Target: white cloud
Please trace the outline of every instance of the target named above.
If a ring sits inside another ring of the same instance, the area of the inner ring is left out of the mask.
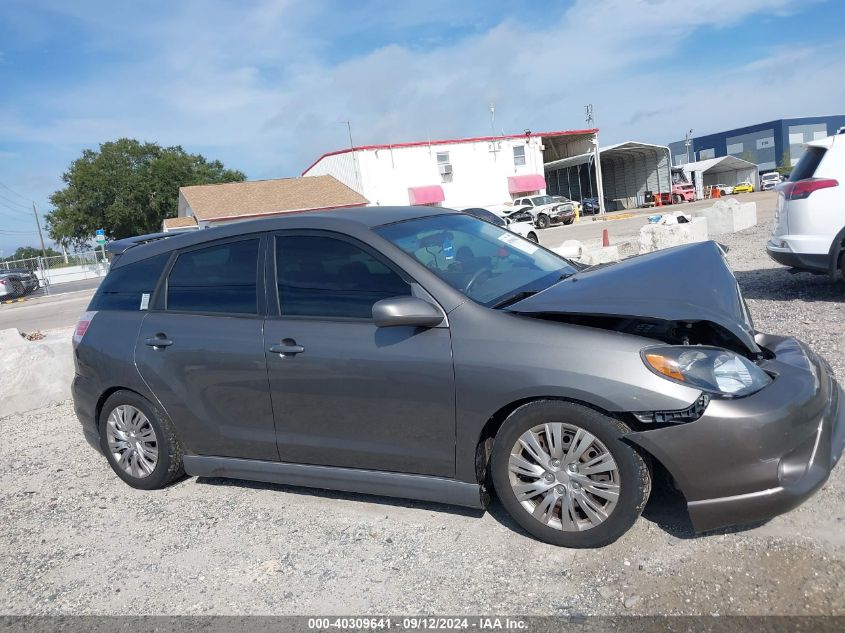
[[[584,103],[593,102],[604,143],[632,138],[662,143],[678,138],[689,126],[704,131],[781,117],[836,111],[844,93],[830,77],[842,76],[844,56],[804,45],[791,54],[775,50],[768,59],[736,59],[731,69],[710,70],[705,50],[696,58],[678,58],[679,47],[698,29],[724,29],[751,16],[787,12],[793,3],[783,0],[714,0],[705,12],[696,0],[580,0],[560,11],[544,7],[550,17],[540,25],[521,19],[519,10],[457,39],[447,37],[456,24],[473,23],[484,10],[443,0],[421,3],[376,2],[325,4],[267,0],[252,5],[194,0],[149,8],[133,3],[102,3],[94,9],[57,0],[52,8],[90,33],[89,47],[103,56],[103,64],[79,82],[33,89],[34,109],[23,103],[0,102],[0,136],[13,141],[58,146],[71,161],[83,148],[123,135],[199,150],[255,177],[295,175],[321,153],[346,145],[346,128],[340,121],[351,120],[356,143],[394,142],[489,132],[489,102],[497,103],[497,130],[582,128]],[[421,45],[404,43],[399,36],[419,28],[434,34]],[[796,54],[800,54],[801,73],[790,70]],[[344,58],[338,50],[347,46],[359,51]],[[365,45],[380,33],[379,46]]]

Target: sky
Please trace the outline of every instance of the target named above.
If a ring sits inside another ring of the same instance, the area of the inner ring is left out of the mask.
[[[602,145],[631,139],[663,144],[680,139],[690,127],[698,135],[780,118],[842,113],[845,108],[845,37],[841,29],[845,6],[840,0],[506,0],[405,2],[394,0],[138,0],[0,0],[0,250],[8,256],[17,246],[38,244],[31,203],[43,214],[50,210],[49,195],[62,187],[62,174],[83,150],[122,137],[180,146],[245,172],[250,179],[296,176],[322,153],[349,146],[346,120],[358,145],[490,134],[490,103],[496,104],[495,133],[584,128],[584,104],[592,103]]]

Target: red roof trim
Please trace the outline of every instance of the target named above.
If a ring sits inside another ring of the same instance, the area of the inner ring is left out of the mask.
[[[446,139],[389,144],[358,146],[325,153],[313,162],[302,172],[303,176],[322,160],[328,157],[361,150],[373,150],[412,147],[431,145],[440,145],[473,142],[479,142],[530,137],[557,137],[587,134],[593,134],[599,131],[598,127],[589,129],[546,132],[532,132],[529,136],[523,133],[500,136],[490,136]]]
[[[277,215],[284,215],[288,214],[329,210],[334,209],[360,207],[367,206],[368,203],[354,203],[356,204],[336,205],[326,207],[298,209],[284,211],[247,214],[225,216],[221,216],[207,219],[197,218],[200,222],[214,222],[241,219],[270,217]]]

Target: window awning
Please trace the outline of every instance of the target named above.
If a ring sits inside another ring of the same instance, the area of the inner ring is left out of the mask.
[[[509,193],[526,192],[542,190],[546,188],[546,182],[543,175],[536,174],[528,175],[512,176],[508,177],[508,189]]]
[[[432,185],[430,186],[412,187],[408,188],[409,200],[411,205],[423,205],[441,202],[445,201],[445,196],[442,187],[438,185]]]

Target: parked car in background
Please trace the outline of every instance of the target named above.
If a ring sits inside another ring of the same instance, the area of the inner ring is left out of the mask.
[[[38,277],[33,271],[21,268],[7,269],[0,268],[0,296],[7,298],[19,298],[31,293],[40,287],[40,283]]]
[[[845,398],[829,365],[801,341],[756,332],[737,283],[717,243],[709,241],[662,250],[604,266],[583,268],[504,229],[461,212],[427,207],[371,207],[287,215],[187,233],[112,241],[112,266],[75,329],[73,399],[83,435],[127,485],[148,490],[164,487],[183,475],[233,478],[410,498],[485,509],[492,487],[506,510],[527,532],[546,542],[567,547],[595,547],[614,542],[635,523],[649,498],[653,474],[665,468],[685,499],[696,531],[761,520],[792,509],[825,483],[845,443]],[[137,495],[132,503],[155,506],[153,497]]]
[[[746,193],[750,193],[754,191],[754,185],[749,181],[743,181],[733,187],[732,192],[734,194]]]
[[[540,229],[544,229],[554,224],[570,224],[574,221],[575,215],[575,210],[572,204],[561,203],[554,201],[552,197],[548,195],[541,195],[516,199],[513,203],[514,208],[521,207],[528,209],[534,219],[535,226]]]
[[[528,221],[521,221],[517,218],[522,217],[521,212],[517,211],[507,216],[501,216],[490,210],[479,207],[470,208],[464,209],[463,212],[490,223],[508,230],[535,243],[539,243],[539,239],[532,221],[530,213],[527,214]]]
[[[713,189],[718,189],[721,196],[730,195],[733,193],[733,187],[725,184],[720,183],[720,184],[711,185]]]
[[[810,142],[804,154],[792,170],[789,181],[777,186],[778,197],[775,215],[775,228],[766,248],[770,257],[781,264],[801,270],[829,274],[835,277],[845,276],[845,191],[841,184],[845,182],[845,136],[839,135]]]
[[[580,202],[570,199],[564,196],[552,196],[553,200],[560,203],[565,204],[570,204],[573,206],[573,210],[576,212],[576,216],[581,214],[581,206]]]
[[[782,182],[779,172],[768,172],[760,176],[760,180],[761,190],[765,191],[773,189]]]

